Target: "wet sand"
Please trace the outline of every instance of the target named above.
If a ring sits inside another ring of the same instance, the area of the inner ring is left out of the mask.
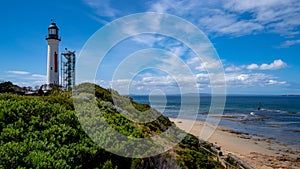
[[[231,153],[237,156],[241,159],[255,168],[269,169],[274,168],[283,168],[300,169],[300,151],[293,150],[290,148],[273,140],[255,136],[251,136],[247,134],[241,133],[236,132],[219,126],[219,127],[214,126],[211,124],[205,123],[201,121],[197,121],[182,119],[174,119],[170,118],[178,127],[194,135],[221,147],[223,154]],[[203,132],[205,136],[206,131],[211,132],[213,134],[207,139],[202,138],[204,137],[200,137],[200,133]],[[205,126],[205,131],[202,131],[203,126]]]

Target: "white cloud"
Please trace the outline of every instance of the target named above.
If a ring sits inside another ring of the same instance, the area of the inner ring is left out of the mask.
[[[161,90],[166,93],[170,94],[174,92],[179,92],[178,87],[182,88],[187,94],[191,88],[201,91],[202,90],[209,91],[212,86],[217,87],[225,87],[222,79],[224,79],[224,74],[218,73],[214,74],[214,73],[201,72],[203,73],[198,73],[193,76],[179,75],[181,74],[171,75],[156,75],[149,73],[140,75],[134,79],[119,79],[112,82],[101,82],[102,84],[106,84],[111,83],[113,88],[117,90],[123,94],[129,94],[123,92],[129,90],[130,93],[144,93],[150,92],[157,89]],[[280,81],[276,76],[269,74],[262,73],[242,72],[242,70],[239,72],[226,72],[225,77],[226,87],[231,88],[245,88],[254,87],[287,86],[290,84],[285,81]],[[193,83],[195,80],[196,84]]]
[[[300,24],[300,6],[297,0],[264,0],[260,1],[246,0],[215,0],[211,1],[197,0],[183,0],[179,1],[167,0],[155,0],[147,3],[149,6],[148,11],[153,11],[173,14],[186,19],[190,21],[210,35],[225,36],[240,36],[252,34],[267,33],[274,33],[279,34],[287,38],[294,37],[300,34],[298,31]],[[239,87],[281,85],[288,85],[288,82],[278,80],[275,76],[263,73],[252,73],[256,70],[276,70],[286,68],[287,64],[283,60],[279,59],[268,63],[255,63],[244,65],[231,65],[226,68],[226,81],[229,87]],[[169,50],[177,56],[185,55],[186,58],[190,58],[185,63],[192,68],[195,69],[198,86],[205,87],[209,86],[209,77],[205,70],[218,68],[222,66],[218,60],[213,60],[200,61],[198,57],[190,57],[186,55],[187,51],[183,46],[179,44],[171,45],[163,38],[152,36],[137,36],[132,39],[140,44],[148,44],[152,47],[163,46],[163,49]],[[132,85],[141,90],[148,90],[160,86],[165,86],[169,90],[174,84],[170,77],[166,76],[152,76],[132,81]],[[83,0],[86,4],[94,9],[99,16],[105,16],[113,18],[117,16],[121,16],[125,14],[124,12],[114,9],[112,3],[94,0]],[[180,69],[179,64],[172,59],[162,59],[165,64],[163,68],[169,68]],[[129,34],[135,34],[139,28],[132,24],[120,29],[120,30]],[[280,47],[288,47],[292,45],[300,43],[300,40],[287,40]],[[157,29],[161,26],[159,20],[153,21],[149,20],[149,26]],[[121,80],[116,82],[123,88],[122,84],[124,84],[129,81]],[[189,78],[180,77],[181,80],[188,83]],[[210,76],[217,79],[218,76]],[[174,24],[174,26],[183,26],[179,25]],[[107,84],[110,82],[101,82]],[[131,11],[133,13],[138,11]],[[107,9],[111,9],[109,12]]]
[[[188,65],[195,68],[195,70],[202,71],[200,72],[205,71],[216,70],[222,68],[222,62],[220,60],[210,57],[195,57],[191,58],[186,61]]]
[[[230,66],[225,68],[225,72],[237,72],[242,70],[242,68],[234,65],[230,65]]]
[[[249,64],[251,65],[247,65],[246,68],[250,70],[255,70],[260,68],[261,67],[256,64]]]
[[[25,71],[20,71],[15,70],[11,71],[7,71],[7,73],[11,74],[20,75],[26,75],[31,74],[29,72]]]
[[[261,73],[227,73],[226,76],[227,87],[231,88],[246,87],[261,86],[259,87],[274,86],[280,86],[289,85],[288,82],[284,81],[280,81],[274,80],[278,77],[275,77],[272,75]]]
[[[262,0],[258,1],[248,0],[215,0],[211,1],[197,0],[183,0],[179,1],[167,0],[155,0],[143,4],[148,6],[148,11],[152,11],[162,13],[170,13],[185,18],[195,24],[207,33],[214,34],[221,36],[225,35],[240,36],[263,32],[276,33],[287,37],[299,35],[300,33],[297,29],[300,24],[299,15],[300,17],[300,6],[298,0]],[[112,19],[131,13],[142,12],[137,9],[130,11],[120,10],[116,9],[116,5],[109,0],[82,0],[86,5],[92,8],[98,16],[110,17]],[[99,22],[103,22],[102,18]]]
[[[32,77],[39,78],[47,79],[46,78],[47,76],[46,75],[36,74],[32,74]]]
[[[261,70],[274,70],[281,69],[287,67],[287,64],[280,59],[278,60],[274,60],[273,63],[269,64],[263,64],[258,68]]]
[[[146,34],[142,35],[135,36],[131,39],[136,42],[136,43],[148,45],[148,46],[153,47],[155,43],[158,43],[164,39],[164,37],[160,36]]]
[[[300,39],[295,39],[297,40],[288,40],[283,43],[278,47],[282,48],[288,48],[289,47],[300,43]]]
[[[285,85],[289,84],[285,81],[278,81],[270,79],[271,80],[268,80],[267,84],[272,85]]]
[[[263,26],[258,23],[256,23],[249,21],[238,21],[232,24],[233,25],[228,25],[228,26],[221,29],[220,28],[220,33],[225,34],[230,34],[236,36],[238,36],[250,34],[257,32],[261,30],[263,30]]]
[[[206,74],[201,74],[193,76],[193,75],[189,76],[182,74],[171,74],[157,75],[146,73],[142,73],[144,74],[140,74],[133,79],[117,79],[113,81],[109,82],[114,89],[123,94],[128,94],[127,92],[131,93],[136,92],[142,92],[146,93],[158,89],[164,91],[164,92],[169,94],[182,92],[183,93],[197,93],[194,91],[196,91],[200,90],[199,85],[200,83],[202,88],[202,86],[207,88],[208,75]],[[107,84],[107,82],[105,82],[101,81],[101,84]]]
[[[113,8],[110,4],[110,0],[100,1],[102,0],[83,0],[84,3],[94,9],[97,15],[101,16],[110,17],[114,18],[119,12],[117,9]]]
[[[88,14],[89,17],[95,20],[100,23],[105,24],[109,23],[109,20],[106,20],[101,17],[101,16],[90,14]]]
[[[25,86],[29,86],[33,87],[42,85],[46,83],[46,75],[37,74],[33,74],[29,72],[25,71],[19,71],[13,70],[15,71],[6,71],[1,77],[0,75],[0,79],[4,79],[6,81],[10,81],[15,84],[22,87]]]
[[[244,65],[238,66],[232,65],[226,68],[225,69],[226,73],[227,72],[239,71],[243,69],[252,70],[275,70],[282,69],[287,67],[287,63],[286,63],[280,59],[276,60],[275,59],[272,63],[268,64],[264,63],[260,65],[259,65],[255,63],[250,64],[248,65]]]
[[[249,79],[249,75],[245,74],[240,74],[242,75],[237,76],[237,80],[244,81],[248,80]]]
[[[169,7],[166,5],[162,3],[157,2],[153,4],[152,3],[150,10],[150,11],[154,11],[160,13],[165,13]],[[165,2],[164,0],[163,2]]]
[[[231,0],[224,4],[225,8],[230,9],[237,11],[243,12],[251,10],[256,10],[259,8],[266,8],[275,7],[279,5],[286,5],[286,2],[287,4],[289,0],[284,1],[280,0],[264,0],[260,1],[246,0],[241,1],[239,0]]]
[[[300,20],[298,19],[300,15],[300,6],[297,0],[288,0],[284,1],[280,0],[264,0],[260,1],[246,0],[228,0],[208,1],[184,0],[180,1],[162,0],[156,0],[150,7],[150,11],[165,12],[184,17],[196,24],[208,33],[220,35],[228,35],[239,36],[262,32],[272,32],[287,36],[292,36],[299,33],[296,28],[300,25]]]
[[[224,8],[230,12],[236,13],[236,15],[247,14],[249,19],[240,18],[242,19],[250,21],[254,23],[258,23],[264,26],[264,30],[281,34],[282,35],[291,35],[295,33],[300,33],[294,30],[300,25],[299,17],[300,13],[300,6],[298,0],[284,0],[286,1],[278,0],[264,0],[260,1],[246,0],[231,0],[224,3]]]
[[[205,90],[206,92],[209,91],[212,86],[217,87],[225,87],[222,81],[224,74],[217,73],[219,74],[210,73],[212,74],[204,73],[199,73],[192,77],[193,76],[175,75],[176,76],[169,75],[157,76],[149,74],[147,75],[141,75],[140,78],[134,79],[119,79],[112,82],[105,81],[97,82],[101,84],[101,85],[106,84],[107,87],[112,87],[122,94],[129,94],[124,91],[127,91],[132,94],[145,94],[158,89],[164,92],[164,93],[171,94],[177,91],[178,93],[182,88],[185,93],[189,93],[189,91],[195,91],[196,88],[199,91]],[[277,80],[279,78],[269,74],[261,73],[255,73],[231,72],[225,74],[226,86],[228,88],[238,88],[261,87],[284,86],[288,86],[289,82]],[[192,83],[192,81],[196,81],[196,84]],[[181,88],[179,91],[179,87]]]
[[[250,34],[254,32],[259,31],[263,29],[263,27],[261,24],[250,21],[240,20],[241,21],[238,20],[236,15],[230,14],[228,14],[224,12],[221,13],[217,15],[206,16],[202,17],[199,21],[199,26],[204,28],[204,29],[210,33],[216,33],[219,35],[224,35],[228,34],[238,36],[248,34]]]
[[[149,10],[150,11],[152,11],[162,13],[170,13],[174,11],[175,11],[180,15],[186,14],[189,10],[193,8],[197,5],[198,6],[196,1],[184,0],[179,1],[169,0],[157,0],[157,1],[151,4]]]
[[[225,69],[226,73],[226,79],[227,87],[230,88],[238,88],[257,87],[278,86],[288,86],[289,84],[288,82],[284,81],[279,81],[277,77],[271,74],[261,73],[255,73],[251,71],[254,70],[274,70],[281,69],[287,67],[287,64],[280,59],[276,60],[275,59],[272,63],[268,64],[265,63],[260,65],[254,63],[247,65],[243,65],[239,66],[231,65]]]
[[[207,71],[211,70],[215,70],[221,68],[221,64],[220,61],[214,60],[210,61],[206,61],[200,64],[199,66],[195,67],[196,70],[200,71],[204,71],[208,70]]]
[[[173,54],[178,57],[184,56],[183,55],[186,51],[187,49],[185,47],[181,46],[175,46],[177,47],[173,47],[170,49]]]

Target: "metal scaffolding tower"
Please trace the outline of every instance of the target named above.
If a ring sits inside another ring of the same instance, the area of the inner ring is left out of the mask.
[[[61,73],[62,71],[61,80],[61,85],[65,90],[69,90],[71,88],[75,85],[75,51],[72,52],[65,48],[65,52],[61,53]]]

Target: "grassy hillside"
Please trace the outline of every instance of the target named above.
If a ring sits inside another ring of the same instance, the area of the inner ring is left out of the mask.
[[[39,96],[20,96],[12,94],[0,94],[0,168],[107,168],[212,168],[224,168],[217,162],[205,151],[201,147],[198,139],[191,135],[187,135],[179,144],[172,149],[160,155],[144,158],[128,158],[119,156],[111,153],[101,148],[91,140],[92,135],[87,135],[83,130],[82,125],[93,128],[94,124],[101,128],[101,121],[105,121],[112,128],[128,138],[148,138],[161,133],[174,126],[167,117],[163,116],[153,109],[148,105],[135,103],[131,98],[118,95],[115,91],[104,89],[99,86],[95,86],[95,98],[93,95],[94,84],[85,83],[78,86],[74,96],[95,103],[97,110],[90,107],[77,107],[75,112],[70,92],[63,92],[55,89],[49,96],[37,97]],[[112,140],[111,143],[108,137],[103,138],[99,133],[94,135],[98,144],[108,143],[115,144]],[[130,120],[135,119],[141,120],[150,118],[157,119],[153,121],[141,123]],[[124,150],[123,144],[113,145],[116,152],[119,149]],[[109,130],[102,128],[100,132],[109,135]],[[85,118],[86,124],[79,124],[80,118]],[[174,132],[182,133],[182,131],[176,128]],[[200,143],[208,148],[210,147],[204,143]],[[124,153],[135,153],[130,151]]]

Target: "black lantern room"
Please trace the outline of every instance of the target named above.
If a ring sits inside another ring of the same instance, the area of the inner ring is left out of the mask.
[[[51,39],[56,39],[60,41],[60,37],[59,39],[58,34],[59,29],[56,24],[57,23],[54,23],[51,19],[52,22],[48,28],[48,35],[46,39],[46,40]]]

